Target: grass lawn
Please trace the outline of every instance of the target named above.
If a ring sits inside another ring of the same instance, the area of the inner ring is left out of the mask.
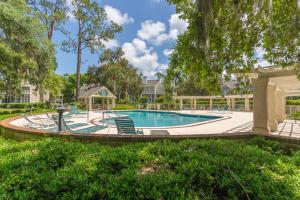
[[[8,118],[24,114],[26,113],[25,111],[29,109],[12,109],[0,108],[0,121],[1,121]],[[54,112],[57,110],[51,109],[37,109],[32,112],[33,114],[37,114],[49,112]],[[12,112],[13,113],[6,113],[8,112]],[[7,111],[7,112],[3,112],[3,111]],[[18,112],[13,112],[15,111],[16,111]]]
[[[85,144],[77,142],[67,142],[57,139],[46,139],[35,141],[17,142],[0,138],[0,199],[243,199],[265,199],[300,199],[300,152],[294,152],[287,150],[278,143],[267,141],[261,138],[256,138],[243,142],[220,140],[189,140],[176,143],[164,141],[126,145],[114,147],[95,144]]]

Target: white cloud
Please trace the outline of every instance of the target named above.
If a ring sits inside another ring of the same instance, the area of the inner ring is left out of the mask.
[[[141,29],[137,32],[138,37],[142,39],[152,43],[158,46],[162,44],[164,42],[170,40],[176,40],[178,35],[184,33],[188,26],[188,24],[186,21],[179,19],[179,15],[177,14],[172,14],[169,20],[169,29],[168,31],[166,26],[163,22],[157,21],[147,20],[141,24]]]
[[[74,21],[75,20],[75,16],[73,15],[74,7],[72,3],[72,0],[66,0],[66,4],[68,8],[67,15],[71,21]]]
[[[137,35],[142,39],[147,40],[154,39],[158,37],[166,31],[166,27],[164,23],[160,22],[159,21],[155,22],[151,20],[147,20],[141,24],[141,29],[139,30],[138,31]]]
[[[121,25],[132,23],[134,22],[134,19],[131,17],[126,13],[122,14],[119,10],[108,5],[106,5],[105,4],[104,9],[107,15],[107,18],[111,21],[115,22],[116,24]]]
[[[152,2],[156,3],[160,3],[164,0],[152,0]]]
[[[145,75],[149,77],[154,77],[155,72],[160,71],[166,67],[165,65],[159,63],[158,60],[158,56],[156,52],[151,48],[148,48],[145,42],[145,41],[142,40],[138,38],[135,38],[131,43],[127,43],[129,42],[123,44],[122,48],[125,54],[124,56],[129,62],[131,64],[141,72]]]
[[[117,40],[115,39],[110,39],[106,41],[102,41],[102,42],[105,47],[105,48],[109,49],[113,49],[114,48],[119,47],[119,44]]]
[[[168,57],[169,56],[172,54],[173,50],[174,49],[164,49],[163,52],[164,55]]]
[[[177,36],[180,34],[184,33],[186,30],[188,26],[188,23],[185,21],[179,18],[179,14],[172,14],[169,20],[170,31],[169,34],[172,39],[177,39]]]

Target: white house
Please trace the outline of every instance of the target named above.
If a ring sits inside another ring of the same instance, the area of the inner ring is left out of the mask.
[[[1,92],[0,94],[1,98],[0,99],[0,103],[17,103],[21,102],[32,103],[36,103],[41,102],[39,91],[35,88],[37,87],[32,85],[27,81],[23,81],[21,85],[21,95],[17,97],[18,96],[7,96],[5,92]],[[45,102],[49,101],[49,92],[46,92],[46,93],[43,98],[43,102]]]
[[[160,96],[165,94],[165,89],[162,81],[160,80],[147,80],[147,77],[144,76],[143,79],[143,91],[142,95],[148,98],[148,101],[152,103],[153,102],[155,102],[156,98]]]

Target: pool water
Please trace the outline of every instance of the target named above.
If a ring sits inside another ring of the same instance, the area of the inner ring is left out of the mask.
[[[135,127],[161,127],[180,126],[192,124],[207,121],[214,120],[220,118],[220,117],[215,116],[199,115],[181,114],[172,112],[144,111],[135,110],[133,111],[113,111],[112,113],[119,115],[126,116],[130,118],[134,121]],[[106,119],[101,122],[103,122],[107,124],[115,125],[115,119],[113,118],[111,119]]]

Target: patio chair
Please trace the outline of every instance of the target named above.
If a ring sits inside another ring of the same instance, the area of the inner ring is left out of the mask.
[[[72,106],[71,109],[70,113],[73,114],[87,114],[87,112],[85,111],[79,111],[77,107],[78,106]]]
[[[49,124],[42,122],[37,122],[32,120],[27,116],[25,115],[23,116],[24,118],[28,123],[29,124],[25,125],[25,127],[32,128],[48,128],[56,126],[56,124],[54,123],[49,123]]]
[[[144,134],[142,129],[135,129],[134,123],[132,119],[128,118],[117,118],[119,119],[115,119],[116,127],[117,125],[118,134]]]
[[[64,131],[68,131],[75,134],[88,133],[92,133],[106,128],[106,126],[99,125],[91,126],[93,127],[88,127],[77,130],[72,130],[72,129],[81,127],[82,126],[86,126],[90,124],[80,123],[76,124],[68,125],[64,119],[63,120],[63,129]],[[48,131],[59,131],[56,129],[48,129]],[[55,119],[55,121],[58,127],[58,119]]]

